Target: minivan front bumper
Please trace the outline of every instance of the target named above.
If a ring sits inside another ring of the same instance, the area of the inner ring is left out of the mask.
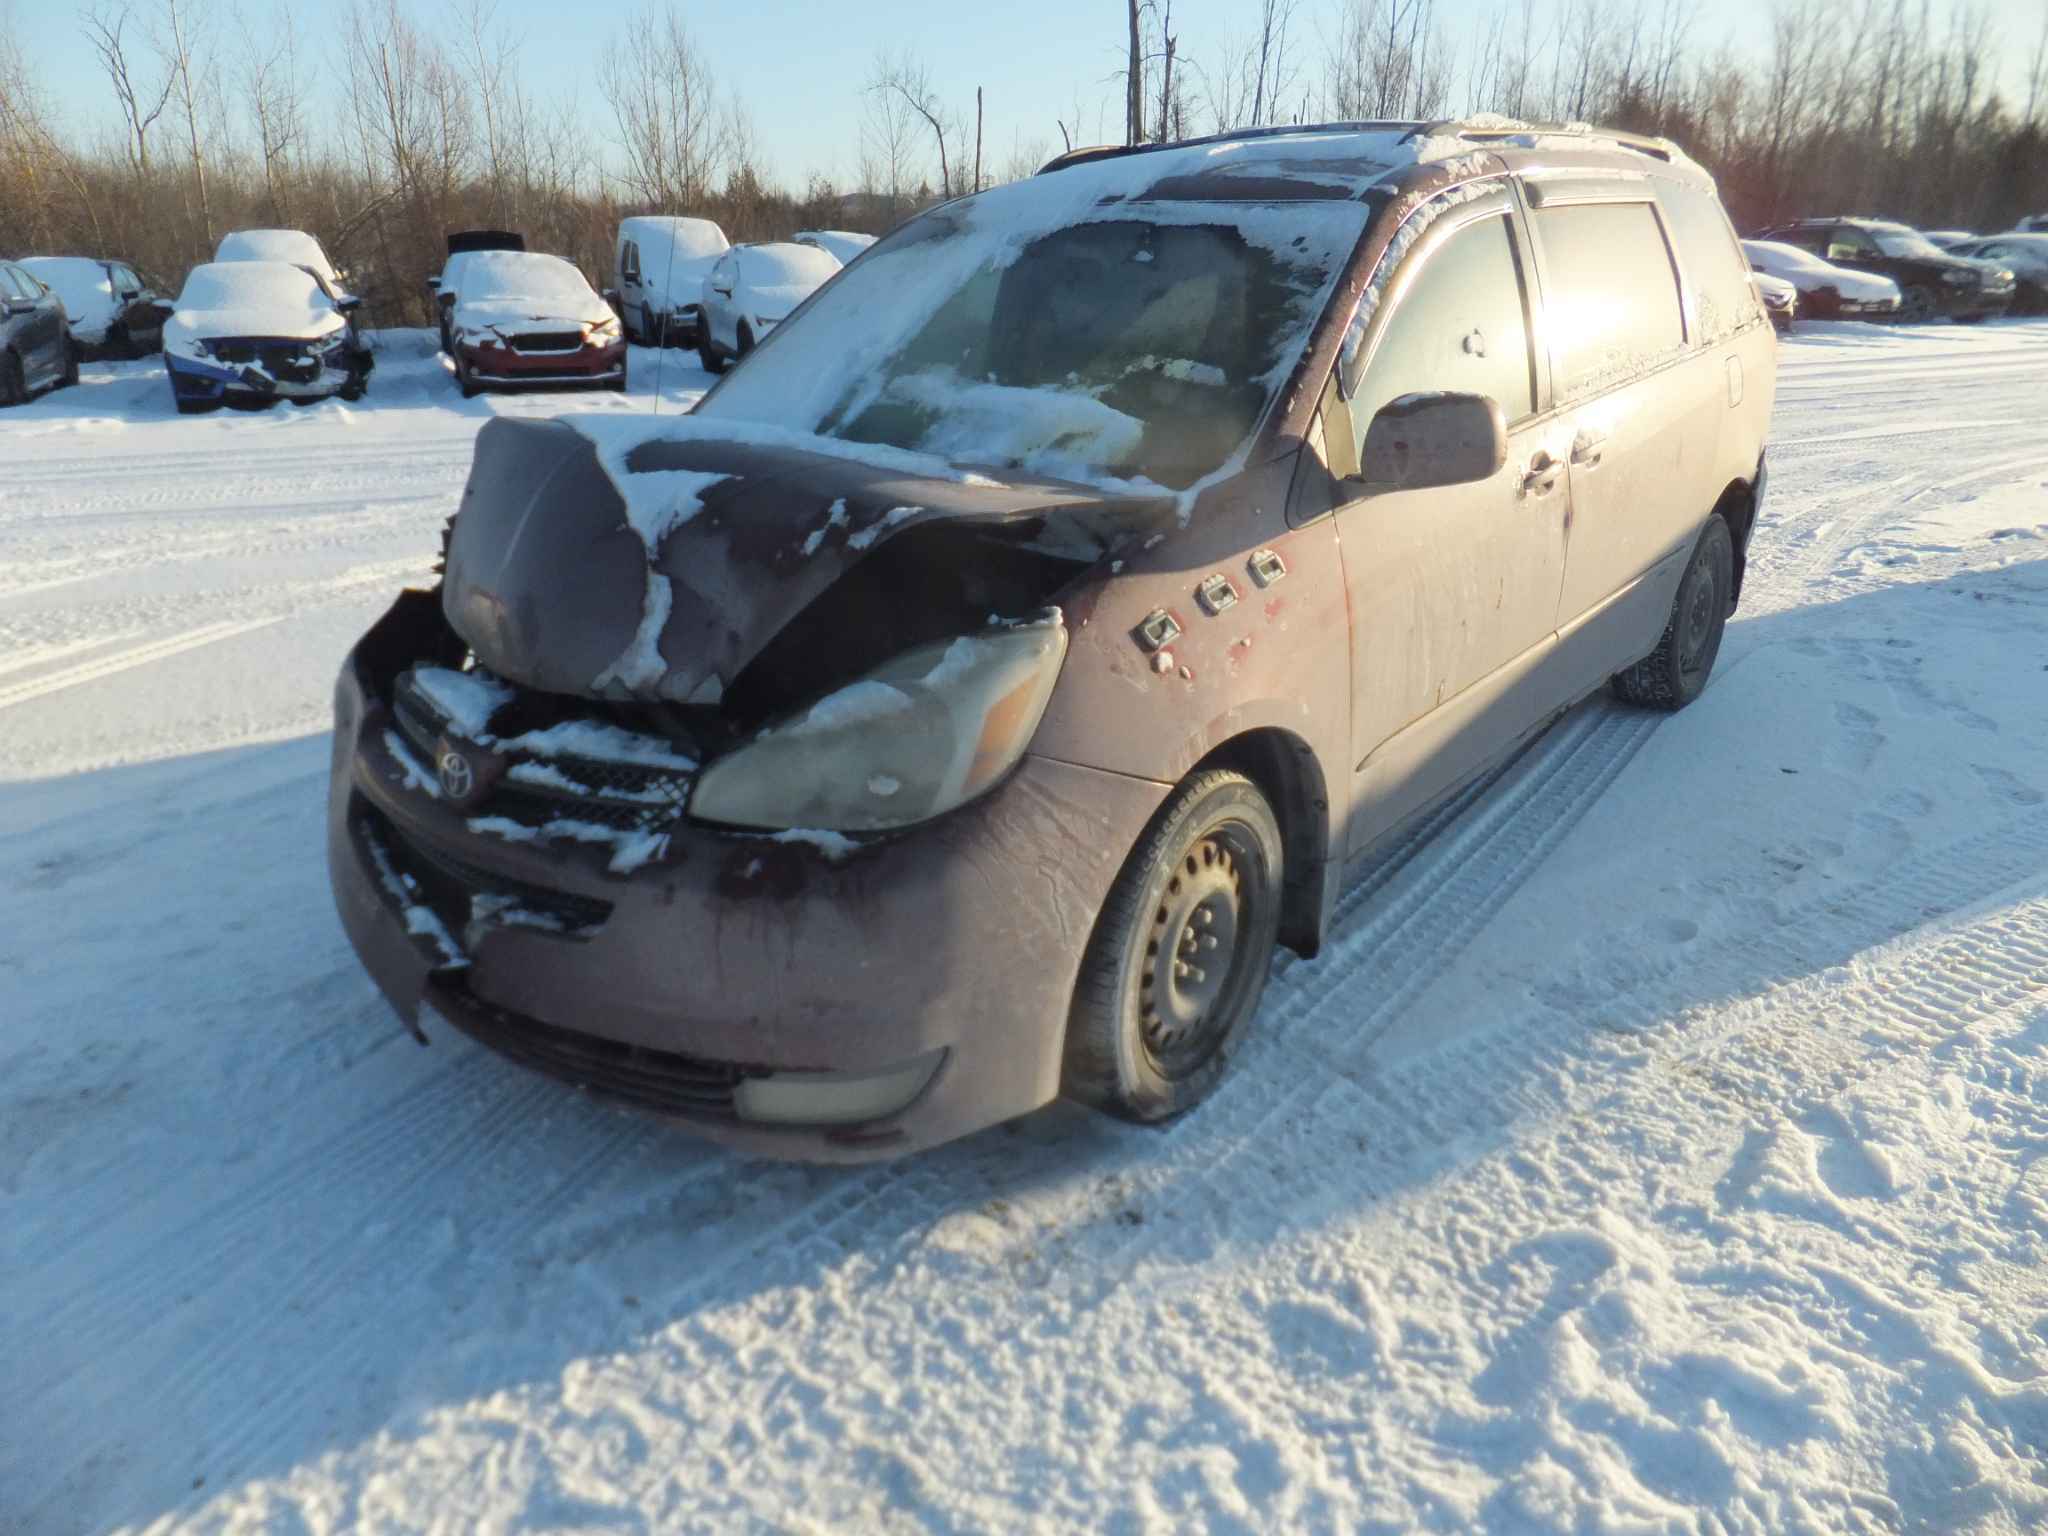
[[[327,835],[331,882],[343,924],[366,967],[400,1016],[418,1031],[443,1020],[533,1068],[674,1118],[717,1140],[769,1155],[847,1162],[889,1156],[954,1138],[1042,1106],[1057,1094],[1069,1001],[1095,915],[1122,862],[1169,786],[1030,756],[1001,788],[948,817],[844,851],[822,841],[754,834],[675,819],[660,858],[620,874],[603,848],[575,840],[495,836],[489,799],[460,809],[428,783],[398,729],[389,689],[402,662],[449,644],[436,593],[407,592],[349,656],[339,677]],[[856,1116],[909,1095],[903,1107]]]

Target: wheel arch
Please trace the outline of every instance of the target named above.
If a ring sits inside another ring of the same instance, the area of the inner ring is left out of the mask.
[[[1711,509],[1710,514],[1719,514],[1728,525],[1733,545],[1734,563],[1729,612],[1733,612],[1740,600],[1746,568],[1746,555],[1757,511],[1754,483],[1737,478],[1726,486]]]
[[[1279,726],[1249,729],[1216,746],[1190,769],[1189,776],[1210,769],[1229,769],[1243,774],[1262,790],[1280,825],[1286,859],[1283,884],[1279,942],[1305,957],[1312,957],[1320,947],[1330,905],[1331,827],[1329,790],[1323,767],[1313,748],[1303,738]]]

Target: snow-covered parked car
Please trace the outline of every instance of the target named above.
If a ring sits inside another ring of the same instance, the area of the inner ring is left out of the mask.
[[[857,232],[833,230],[804,230],[795,234],[792,239],[795,243],[814,246],[832,255],[842,264],[849,263],[877,241],[877,236]]]
[[[347,295],[348,279],[332,262],[316,237],[304,231],[283,229],[258,229],[232,232],[224,236],[217,245],[214,262],[260,261],[283,262],[300,267],[320,280],[325,287],[336,294]]]
[[[731,245],[720,226],[706,218],[638,215],[621,221],[615,242],[614,279],[620,313],[630,338],[646,345],[698,346],[702,332],[701,310],[705,278]]]
[[[839,259],[821,248],[787,241],[734,246],[714,264],[703,285],[703,325],[699,347],[700,361],[707,372],[722,372],[729,361],[746,356],[771,330],[843,268]]]
[[[29,257],[18,263],[56,293],[64,305],[73,340],[83,355],[137,358],[160,350],[162,326],[156,311],[161,299],[153,284],[128,262],[75,257]]]
[[[457,384],[466,397],[491,387],[580,384],[624,390],[627,384],[627,348],[618,317],[573,264],[557,256],[526,252],[484,251],[471,254],[462,265],[448,323]]]
[[[1897,315],[1902,303],[1900,286],[1890,278],[1834,265],[1794,245],[1768,240],[1744,240],[1741,245],[1754,271],[1791,283],[1799,293],[1801,311],[1810,318],[1888,318]]]
[[[78,382],[78,354],[69,334],[65,308],[59,296],[28,271],[12,262],[0,262],[0,408],[24,403],[40,389]]]
[[[1953,248],[1955,254],[1994,263],[2012,272],[2015,279],[2015,294],[2010,314],[2048,314],[2048,228],[2040,232],[2020,231],[1970,240]]]
[[[760,1152],[840,1160],[887,1157],[1028,1112],[1062,1093],[1139,1121],[1167,1120],[1212,1090],[1251,1029],[1277,942],[1313,954],[1355,864],[1402,837],[1596,688],[1662,710],[1700,696],[1737,597],[1763,488],[1776,347],[1711,178],[1665,141],[1484,124],[1273,131],[1095,154],[918,215],[843,270],[682,418],[603,412],[484,423],[437,589],[404,592],[348,656],[337,683],[327,850],[343,927],[399,1016],[426,1036],[459,1027],[518,1060]]]
[[[2011,303],[2014,286],[2012,274],[1992,264],[1954,256],[1928,241],[1919,231],[1895,222],[1861,217],[1805,218],[1758,233],[1757,241],[1800,248],[1830,264],[1893,280],[1901,290],[1900,320],[1917,323],[1944,317],[1972,324],[2004,312]],[[1800,278],[1790,271],[1778,273],[1797,283]]]
[[[1751,275],[1766,313],[1774,326],[1781,334],[1789,331],[1797,317],[1799,294],[1797,289],[1792,283],[1764,272],[1752,270]]]
[[[263,404],[282,399],[302,403],[334,396],[350,400],[363,396],[375,359],[351,319],[360,300],[336,292],[303,266],[277,261],[238,259],[193,267],[175,304],[161,306],[163,351],[173,394],[180,412],[195,413],[227,403]]]
[[[1931,243],[1942,249],[1951,249],[1964,242],[1976,238],[1972,232],[1961,230],[1934,230],[1922,232]]]

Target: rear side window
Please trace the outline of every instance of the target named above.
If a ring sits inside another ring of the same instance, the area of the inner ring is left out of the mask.
[[[1652,183],[1678,250],[1683,269],[1695,341],[1713,344],[1755,319],[1755,303],[1745,260],[1717,197],[1705,188],[1659,179]]]
[[[1440,391],[1475,393],[1495,399],[1510,423],[1534,411],[1531,357],[1523,284],[1507,217],[1490,215],[1461,228],[1427,256],[1384,328],[1360,379],[1354,354],[1344,360],[1342,381],[1352,404],[1354,438],[1358,447],[1373,416],[1386,404],[1406,394]]]
[[[1649,202],[1570,205],[1537,209],[1533,218],[1545,256],[1545,307],[1561,395],[1576,396],[1611,385],[1680,348],[1684,339],[1676,275],[1664,234]]]

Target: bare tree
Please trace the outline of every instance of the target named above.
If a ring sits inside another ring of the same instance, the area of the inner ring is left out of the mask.
[[[724,125],[709,64],[699,52],[675,3],[650,7],[629,21],[625,35],[608,42],[599,66],[600,89],[612,111],[626,158],[625,186],[639,203],[671,210],[693,209],[701,203],[725,161]]]
[[[957,134],[931,80],[929,68],[912,51],[906,49],[878,54],[865,89],[871,95],[891,96],[917,118],[922,120],[934,139],[939,161],[941,196],[952,196],[965,188],[956,184],[948,149],[949,128]]]
[[[161,0],[154,40],[164,67],[167,86],[182,119],[189,170],[198,201],[201,240],[199,249],[211,251],[216,237],[205,160],[201,146],[201,116],[211,98],[219,96],[203,65],[195,65],[195,54],[210,41],[211,19],[203,0]]]
[[[118,8],[97,4],[81,17],[90,44],[107,77],[124,122],[124,147],[137,179],[147,179],[150,168],[148,135],[169,102],[173,84],[168,75],[153,84],[141,81],[129,56],[126,32],[132,13],[126,4]]]
[[[239,17],[236,24],[246,40],[241,69],[242,96],[254,121],[269,221],[284,226],[292,220],[292,157],[301,152],[305,136],[303,84],[299,73],[296,28],[289,8],[277,12],[276,32],[266,39]]]

